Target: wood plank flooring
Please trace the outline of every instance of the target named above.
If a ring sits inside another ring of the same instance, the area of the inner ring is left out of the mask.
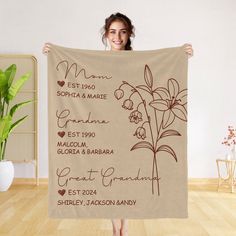
[[[71,219],[60,220],[48,218],[48,214],[47,210],[48,204],[47,185],[36,186],[32,185],[14,185],[6,192],[0,192],[0,236],[6,235],[17,236],[112,236],[112,227],[110,219],[77,220]],[[220,236],[236,236],[236,194],[222,192],[217,192],[215,187],[206,189],[196,187],[189,189],[189,219],[166,219],[144,220],[129,220],[129,236]]]

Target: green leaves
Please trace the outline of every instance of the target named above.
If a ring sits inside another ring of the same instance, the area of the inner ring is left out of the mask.
[[[5,70],[5,72],[6,78],[8,82],[8,86],[10,87],[14,79],[16,72],[16,66],[17,65],[13,64]]]
[[[0,119],[0,143],[1,143],[6,140],[11,132],[21,123],[28,117],[26,116],[25,116],[18,120],[12,124],[12,117],[9,115],[8,115],[1,118]]]
[[[0,107],[2,107],[5,102],[9,105],[9,101],[13,100],[14,98],[17,94],[26,81],[29,79],[30,75],[30,73],[28,73],[22,76],[14,83],[13,82],[16,72],[16,66],[17,65],[13,64],[4,71],[0,70],[0,87],[1,105]]]
[[[13,99],[17,94],[18,92],[27,80],[29,79],[30,75],[28,72],[26,75],[24,75],[13,84],[11,84],[10,88],[8,90],[7,100],[8,102],[12,100],[13,100]]]
[[[6,75],[1,69],[0,71],[0,92],[1,98],[6,96],[8,88],[8,83]]]
[[[1,118],[0,119],[0,140],[1,144],[5,139],[7,139],[11,125],[12,117],[10,115],[6,115],[8,116],[5,116]]]
[[[10,110],[10,114],[13,118],[13,116],[16,111],[17,110],[22,107],[30,103],[35,102],[33,100],[29,100],[29,101],[24,102],[14,105]]]
[[[5,149],[8,137],[11,132],[27,118],[27,115],[19,119],[13,123],[13,117],[16,111],[20,108],[34,101],[26,101],[16,104],[12,107],[10,109],[9,105],[10,101],[12,101],[16,96],[24,84],[29,78],[30,77],[30,73],[28,73],[22,76],[15,82],[14,81],[14,80],[16,73],[17,68],[15,64],[12,64],[4,71],[0,69],[0,161],[4,159]]]
[[[29,116],[25,116],[23,117],[15,122],[16,123],[11,124],[9,131],[9,134],[20,124]]]

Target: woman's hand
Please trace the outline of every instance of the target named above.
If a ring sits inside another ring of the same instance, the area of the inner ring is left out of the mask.
[[[193,49],[191,44],[187,44],[187,43],[183,45],[185,53],[188,55],[188,59],[189,58],[193,56]]]
[[[43,48],[42,51],[44,55],[47,55],[50,51],[51,47],[51,43],[45,43]]]

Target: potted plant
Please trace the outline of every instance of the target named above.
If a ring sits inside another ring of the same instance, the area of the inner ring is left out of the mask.
[[[4,71],[0,69],[0,191],[5,191],[9,188],[12,183],[14,176],[14,168],[12,162],[4,159],[5,157],[5,153],[7,145],[7,141],[9,136],[16,127],[25,120],[27,116],[25,116],[16,121],[13,121],[13,117],[16,111],[23,106],[33,101],[25,101],[11,106],[12,102],[21,88],[24,84],[29,78],[30,74],[28,73],[22,76],[16,81],[14,81],[16,70],[17,69],[15,64],[13,64]]]

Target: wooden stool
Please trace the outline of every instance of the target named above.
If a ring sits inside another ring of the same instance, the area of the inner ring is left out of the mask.
[[[236,183],[235,176],[235,174],[236,160],[228,160],[222,159],[218,159],[216,160],[218,172],[218,192],[219,190],[221,185],[223,185],[223,184],[231,188],[231,193],[235,192],[234,191],[234,187]],[[222,177],[220,170],[220,167],[221,163],[225,163],[226,171],[227,175],[226,178]]]

